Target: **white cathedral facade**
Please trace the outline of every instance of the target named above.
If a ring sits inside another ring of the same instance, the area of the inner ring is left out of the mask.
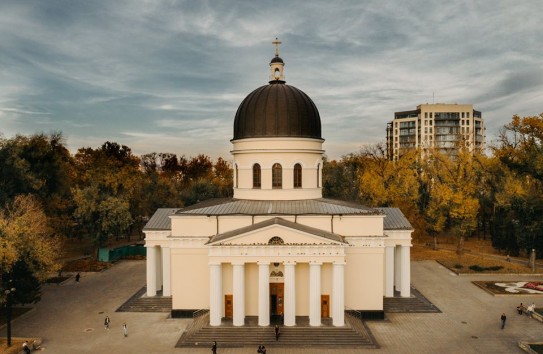
[[[234,120],[233,145],[234,190],[233,198],[208,200],[182,209],[158,209],[144,228],[147,257],[147,296],[172,296],[172,317],[191,317],[194,310],[209,309],[211,326],[220,326],[226,318],[236,326],[244,326],[247,315],[257,317],[259,326],[269,326],[271,316],[280,316],[285,326],[296,326],[297,318],[308,317],[310,326],[320,326],[322,318],[330,318],[334,326],[343,326],[345,310],[358,310],[367,318],[383,318],[383,299],[398,294],[403,297],[410,297],[410,254],[412,227],[398,208],[369,208],[357,203],[322,198],[323,143],[319,113],[313,101],[302,91],[285,83],[283,74],[284,62],[279,56],[276,42],[276,53],[270,63],[271,75],[269,83],[253,91],[240,104]]]

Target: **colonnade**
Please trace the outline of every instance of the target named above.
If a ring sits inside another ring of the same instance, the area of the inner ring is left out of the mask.
[[[153,246],[151,247],[147,247],[146,252],[147,274],[146,272],[147,280],[147,287],[146,296],[156,296],[158,290],[162,289],[162,296],[171,296],[171,257],[170,248],[166,247]]]
[[[385,251],[385,269],[386,273],[385,280],[385,297],[394,297],[394,290],[399,291],[401,297],[410,297],[410,245],[396,245],[394,246],[386,246]]]
[[[210,326],[220,326],[223,314],[223,304],[222,263],[210,263]],[[270,262],[258,262],[258,325],[267,327],[270,323]],[[309,262],[309,318],[311,326],[321,326],[321,272],[322,262]],[[284,303],[283,314],[285,326],[296,326],[296,295],[295,262],[284,262]],[[245,263],[233,263],[233,326],[241,326],[245,325]],[[345,263],[333,263],[332,282],[332,318],[334,326],[344,326],[344,269]]]

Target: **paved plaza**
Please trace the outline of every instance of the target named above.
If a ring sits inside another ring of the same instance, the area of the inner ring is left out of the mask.
[[[521,295],[493,296],[472,284],[472,280],[543,280],[542,276],[494,275],[479,275],[457,276],[434,261],[412,262],[412,285],[440,309],[443,313],[389,313],[386,321],[368,321],[368,325],[381,349],[329,349],[317,350],[321,354],[365,353],[524,353],[518,348],[517,341],[539,341],[543,339],[543,324],[526,316],[519,316],[514,309],[519,303],[543,305],[543,296],[531,295]],[[206,353],[210,353],[210,345],[200,349],[186,349],[174,348],[189,320],[183,319],[169,319],[166,313],[146,313],[114,312],[118,307],[145,285],[145,261],[121,261],[110,269],[100,273],[85,273],[79,284],[70,279],[61,285],[45,285],[42,301],[36,305],[34,309],[13,322],[13,336],[43,337],[43,352],[59,354],[68,353]],[[268,353],[316,353],[315,349],[268,348]],[[221,348],[219,343],[218,353],[255,353],[257,348]],[[503,311],[508,317],[505,329],[500,329],[500,316]],[[107,314],[111,319],[111,330],[104,329],[103,320]],[[127,339],[123,336],[122,325],[125,321],[128,326],[129,333]],[[5,326],[0,333],[6,335]]]

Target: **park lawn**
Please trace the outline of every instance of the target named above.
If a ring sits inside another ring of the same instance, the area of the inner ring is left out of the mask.
[[[477,254],[465,253],[460,257],[453,251],[442,249],[434,250],[424,245],[414,244],[411,250],[411,261],[432,260],[437,261],[446,267],[458,273],[468,273],[479,274],[483,273],[488,274],[522,274],[531,273],[531,269],[524,265],[520,265],[502,260],[494,259]],[[473,265],[477,265],[486,268],[498,266],[504,267],[502,269],[494,271],[486,271],[482,272],[472,271],[469,267]]]

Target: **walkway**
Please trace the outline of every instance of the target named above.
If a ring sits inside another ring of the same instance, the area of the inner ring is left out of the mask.
[[[543,339],[543,324],[527,317],[516,314],[515,308],[518,302],[543,304],[543,296],[524,295],[516,296],[492,296],[472,284],[472,280],[543,280],[542,276],[478,275],[457,276],[433,261],[412,262],[412,284],[432,303],[443,312],[439,313],[388,313],[386,321],[370,321],[366,323],[381,349],[319,349],[319,354],[394,353],[523,353],[517,346],[518,340],[537,341]],[[13,336],[42,336],[46,353],[138,353],[210,354],[210,345],[203,345],[202,349],[175,347],[189,321],[185,319],[169,319],[167,313],[114,312],[145,284],[145,261],[122,261],[103,273],[83,274],[81,283],[77,284],[71,280],[61,285],[45,285],[43,299],[33,310],[13,322]],[[285,354],[289,353],[314,354],[315,348],[290,349],[286,348],[269,348],[268,354]],[[222,348],[220,341],[218,354],[254,354],[257,348]],[[499,317],[503,311],[509,317],[504,331],[499,328]],[[106,313],[111,319],[111,329],[106,331],[102,325]],[[129,332],[128,339],[123,337],[121,328],[124,321],[128,324]],[[0,332],[5,336],[5,327]]]

